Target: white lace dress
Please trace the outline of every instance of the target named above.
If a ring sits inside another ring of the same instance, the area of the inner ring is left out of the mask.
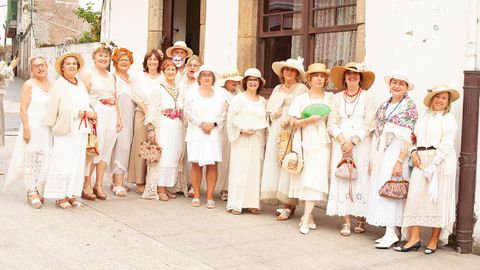
[[[230,159],[229,168],[230,182],[228,188],[228,195],[227,210],[235,210],[240,211],[244,208],[260,208],[260,187],[262,163],[264,155],[265,135],[265,130],[267,126],[265,106],[266,104],[264,97],[260,97],[258,101],[251,101],[243,92],[232,98],[228,113],[228,137],[231,144],[231,151],[232,157],[238,157]],[[240,134],[241,129],[254,129],[255,133],[250,136]]]
[[[118,134],[116,130],[117,116],[115,105],[103,105],[100,100],[105,99],[113,99],[115,95],[115,87],[113,75],[109,73],[107,77],[100,76],[93,70],[91,72],[92,76],[92,80],[90,88],[90,101],[94,109],[97,113],[97,139],[99,146],[99,155],[94,157],[93,163],[96,164],[102,161],[109,164],[113,150]]]
[[[271,95],[267,103],[267,113],[271,114],[281,109],[282,115],[280,118],[273,120],[268,130],[268,136],[266,146],[261,185],[261,200],[265,202],[276,204],[279,200],[283,203],[290,202],[289,196],[290,182],[290,174],[281,169],[280,164],[277,159],[277,137],[282,129],[281,124],[288,116],[288,112],[290,105],[295,97],[308,91],[308,88],[304,85],[299,83],[291,87],[295,87],[289,95],[279,90],[283,86],[281,85],[276,86]]]
[[[326,199],[328,192],[328,186],[331,144],[327,129],[327,115],[315,124],[311,124],[301,128],[297,128],[293,138],[293,142],[292,149],[301,155],[303,145],[303,152],[304,166],[302,172],[297,175],[291,175],[290,179],[289,198],[296,198],[301,200],[318,201]],[[325,92],[323,98],[310,98],[308,93],[301,94],[295,98],[290,107],[288,114],[301,120],[302,113],[305,108],[312,104],[323,104],[330,105],[333,94]]]
[[[129,83],[117,76],[116,84],[117,86],[117,95],[119,108],[122,120],[123,128],[118,134],[117,140],[116,140],[112,155],[111,168],[113,173],[127,173],[128,169],[131,145],[132,145],[134,122],[134,115],[136,106],[132,98],[133,77]]]
[[[365,217],[367,212],[370,176],[368,172],[371,142],[371,138],[370,134],[373,129],[376,109],[376,104],[372,95],[366,91],[362,91],[356,102],[350,103],[345,102],[343,91],[334,95],[332,106],[332,111],[329,116],[328,125],[328,130],[332,137],[332,150],[330,174],[331,181],[326,214],[330,216],[340,216],[351,215],[359,217]],[[335,138],[341,134],[348,140],[356,136],[360,138],[360,142],[353,148],[353,159],[356,165],[358,172],[358,178],[352,181],[352,192],[353,202],[350,198],[349,191],[349,181],[344,179],[338,179],[335,174],[338,163],[342,160],[343,155],[341,150],[341,146]]]
[[[86,169],[86,154],[87,138],[91,128],[89,124],[85,125],[78,116],[78,111],[90,111],[89,104],[89,95],[80,79],[78,85],[71,84],[61,76],[55,83],[56,90],[68,91],[71,95],[71,99],[74,103],[72,110],[72,125],[69,133],[62,135],[53,137],[53,146],[51,152],[50,163],[50,167],[44,193],[45,198],[59,199],[67,197],[77,196],[81,195]]]
[[[187,143],[188,162],[194,162],[199,164],[199,166],[209,165],[213,165],[218,162],[222,162],[222,148],[223,136],[222,131],[226,115],[227,105],[227,101],[225,95],[220,92],[221,90],[214,87],[214,94],[210,97],[204,97],[199,94],[199,88],[190,92],[185,99],[184,110],[184,114],[188,121],[188,125],[185,140]],[[202,122],[214,122],[218,125],[212,129],[210,134],[205,134],[200,127]]]
[[[427,147],[434,146],[437,150],[417,151],[422,164],[426,169],[435,159],[439,163],[435,171],[436,178],[438,182],[437,190],[439,199],[435,202],[430,199],[429,190],[435,188],[432,182],[425,178],[421,169],[415,167],[410,178],[409,191],[405,206],[402,227],[406,229],[409,226],[424,226],[428,227],[441,228],[441,233],[439,238],[443,245],[448,244],[448,237],[453,231],[453,225],[455,221],[455,191],[457,160],[454,143],[458,125],[452,113],[434,112],[427,110],[424,114],[420,116],[415,127],[415,133],[417,140],[417,146]]]
[[[25,186],[27,190],[33,190],[41,188],[46,179],[48,171],[48,165],[51,142],[51,135],[49,127],[43,123],[47,108],[50,93],[43,90],[32,82],[32,90],[31,99],[27,110],[29,129],[30,127],[31,139],[27,145],[23,138],[23,125],[20,126],[19,133],[17,137],[16,144],[11,158],[9,167],[6,178],[6,185],[16,181],[23,180]]]

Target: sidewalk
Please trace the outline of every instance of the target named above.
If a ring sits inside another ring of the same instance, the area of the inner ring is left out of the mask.
[[[190,200],[181,196],[168,202],[144,200],[131,191],[126,199],[115,197],[107,190],[108,199],[104,201],[86,202],[86,209],[60,210],[49,200],[43,209],[35,210],[26,204],[26,193],[20,181],[10,186],[6,192],[2,192],[5,176],[0,176],[0,269],[389,269],[463,269],[479,269],[480,256],[459,254],[447,247],[442,248],[432,255],[426,256],[421,248],[418,252],[401,253],[391,250],[378,250],[373,247],[373,240],[381,236],[382,230],[368,226],[365,234],[342,237],[338,232],[342,222],[341,218],[326,217],[324,209],[316,208],[314,213],[318,229],[305,236],[298,232],[298,223],[304,207],[299,208],[291,220],[280,222],[275,220],[274,211],[275,207],[264,205],[260,215],[245,214],[235,216],[226,212],[225,203],[217,199],[217,208],[210,210],[206,208],[204,198],[200,208],[190,207]],[[0,149],[0,170],[6,171],[17,136],[6,136],[6,146]],[[106,178],[106,185],[111,181]]]

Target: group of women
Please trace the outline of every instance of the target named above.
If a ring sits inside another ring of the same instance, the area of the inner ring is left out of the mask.
[[[65,53],[56,60],[55,70],[61,76],[52,84],[47,80],[47,61],[41,56],[30,59],[32,78],[25,82],[21,96],[21,115],[22,125],[7,177],[7,183],[23,177],[27,190],[27,200],[33,208],[42,208],[44,198],[56,199],[56,205],[64,209],[85,207],[76,197],[80,196],[87,200],[106,199],[103,180],[106,171],[112,172],[111,191],[115,196],[126,197],[128,189],[124,180],[135,184],[135,189],[143,198],[167,201],[175,198],[179,192],[192,197],[191,206],[201,207],[202,178],[206,183],[206,208],[215,208],[214,193],[219,189],[222,200],[227,200],[227,210],[236,216],[244,212],[260,214],[260,202],[283,204],[276,212],[278,221],[289,220],[300,201],[305,201],[304,211],[298,229],[303,235],[316,228],[313,212],[316,201],[328,200],[326,215],[343,217],[340,234],[344,236],[365,231],[365,223],[385,228],[385,233],[374,245],[378,248],[389,248],[400,240],[398,227],[402,227],[408,241],[396,250],[406,252],[420,247],[419,226],[432,227],[432,235],[425,250],[428,255],[435,252],[439,240],[445,244],[455,219],[455,172],[456,166],[454,142],[457,126],[455,119],[449,111],[452,103],[459,98],[459,92],[445,85],[438,85],[427,91],[424,101],[427,110],[419,111],[408,93],[415,87],[404,72],[398,71],[384,78],[391,96],[378,107],[370,89],[376,76],[363,65],[352,62],[329,70],[323,63],[313,63],[305,72],[301,58],[272,63],[272,68],[281,80],[267,100],[259,94],[266,82],[257,68],[248,68],[243,76],[234,71],[220,75],[206,65],[182,42],[176,42],[166,53],[166,60],[160,50],[151,50],[143,58],[143,73],[132,77],[128,71],[134,60],[132,52],[124,48],[98,47],[92,54],[94,67],[78,76],[85,63],[78,53]],[[400,199],[383,196],[379,190],[392,178],[394,183],[409,182],[408,195]],[[160,162],[147,162],[139,156],[141,142],[158,143],[161,148]],[[282,168],[282,158],[287,151],[297,152],[303,162],[301,173],[293,174]],[[330,113],[304,117],[304,109],[313,104],[323,104],[330,108]],[[343,177],[339,171],[344,164],[349,164],[349,177]],[[336,87],[337,93],[325,91],[329,81]],[[285,149],[281,148],[282,138],[290,138]],[[96,135],[98,146],[91,145],[92,135]],[[92,187],[91,177],[94,170],[97,177]],[[114,72],[107,71],[112,59]]]

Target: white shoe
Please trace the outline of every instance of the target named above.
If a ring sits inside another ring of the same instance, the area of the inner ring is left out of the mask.
[[[388,237],[390,238],[383,237],[382,241],[375,245],[374,244],[375,248],[380,249],[388,249],[394,245],[397,244],[399,240],[398,237],[392,238]]]
[[[304,219],[302,216],[301,221],[299,224],[299,229],[300,233],[304,234],[305,235],[309,233],[310,227],[309,221],[305,222],[304,223]]]
[[[313,215],[310,215],[308,223],[309,229],[314,230],[318,227],[316,225],[315,223]]]

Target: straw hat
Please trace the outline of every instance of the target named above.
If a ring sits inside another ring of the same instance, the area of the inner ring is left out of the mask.
[[[272,63],[272,68],[275,74],[279,76],[279,77],[283,77],[282,70],[285,67],[287,67],[295,69],[298,71],[301,78],[304,79],[304,72],[305,74],[303,63],[304,59],[300,57],[296,58],[298,59],[293,59],[291,58],[285,61],[279,61]]]
[[[345,73],[347,70],[359,73],[362,75],[362,80],[360,83],[360,87],[364,90],[368,90],[372,85],[375,79],[375,74],[371,71],[367,71],[365,64],[358,64],[355,62],[351,62],[343,66],[336,66],[332,68],[331,73],[331,79],[335,86],[339,90],[344,90],[347,88],[345,84]]]
[[[198,69],[200,70],[196,71],[194,75],[195,79],[198,79],[199,74],[203,71],[209,71],[213,73],[215,77],[215,79],[218,79],[219,78],[219,74],[211,67],[207,65],[203,65]]]
[[[242,79],[247,79],[249,77],[254,77],[259,78],[262,82],[265,87],[266,81],[261,75],[261,71],[256,68],[250,68],[246,70],[244,75]]]
[[[444,92],[447,92],[451,94],[451,101],[452,103],[457,100],[459,99],[460,95],[458,91],[452,88],[445,84],[439,84],[441,85],[436,85],[432,87],[433,88],[427,90],[428,92],[426,96],[424,98],[424,104],[428,107],[430,106],[431,100],[436,94]]]
[[[330,70],[325,67],[327,66],[322,63],[315,63],[308,66],[308,70],[305,73],[305,77],[306,81],[308,81],[311,74],[316,73],[323,73],[327,75],[328,77],[330,74]]]
[[[402,70],[397,70],[397,71],[390,75],[385,76],[384,79],[388,86],[389,85],[390,85],[391,80],[394,79],[404,81],[406,82],[408,86],[407,91],[409,91],[413,90],[415,86],[414,85],[408,78],[408,74]]]
[[[68,57],[74,57],[77,59],[79,67],[77,72],[79,72],[83,69],[84,65],[84,60],[82,56],[78,53],[72,52],[67,52],[69,53],[65,53],[56,59],[55,65],[55,69],[58,74],[60,75],[64,74],[63,73],[61,69],[61,65],[64,59]]]
[[[186,51],[187,53],[186,59],[187,58],[192,57],[193,53],[192,49],[189,48],[184,41],[176,41],[172,47],[169,47],[166,51],[166,53],[167,57],[171,58],[172,56],[172,51],[175,49],[182,49]]]
[[[237,70],[228,70],[230,71],[226,71],[222,74],[218,80],[218,85],[223,86],[225,85],[226,81],[228,81],[229,80],[238,82],[242,80],[243,77],[241,76]]]

